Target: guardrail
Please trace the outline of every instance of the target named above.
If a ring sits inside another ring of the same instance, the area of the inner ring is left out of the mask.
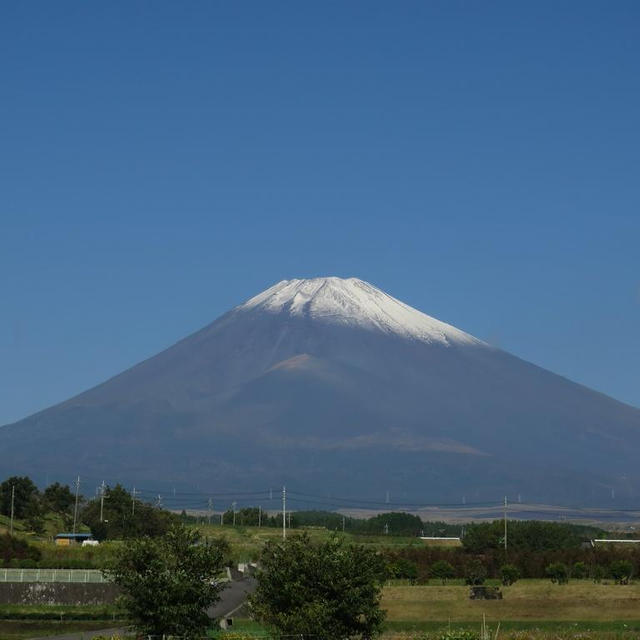
[[[103,583],[108,582],[100,570],[56,569],[32,569],[0,568],[0,582],[57,582],[80,583]]]

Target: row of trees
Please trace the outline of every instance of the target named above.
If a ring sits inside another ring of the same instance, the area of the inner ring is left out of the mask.
[[[76,497],[68,485],[62,485],[57,482],[40,491],[29,477],[13,476],[0,484],[0,513],[10,517],[13,502],[13,518],[26,521],[27,526],[33,531],[40,534],[44,532],[44,519],[47,514],[52,514],[60,518],[65,529],[70,529],[76,516],[78,525],[86,525],[97,540],[132,538],[143,536],[157,536],[165,534],[169,527],[177,518],[174,514],[136,499],[119,484],[114,487],[105,487],[103,496],[88,501],[82,496],[78,496],[78,512],[75,514]]]
[[[48,513],[60,515],[67,526],[73,518],[73,508],[75,504],[75,496],[68,487],[57,483],[51,484],[41,492],[28,476],[14,476],[7,479],[0,484],[0,514],[10,517],[13,503],[13,514],[16,519],[26,520],[29,527],[37,533],[42,533],[44,525],[43,517]]]
[[[509,546],[520,551],[533,552],[578,549],[587,540],[605,537],[605,531],[595,527],[565,523],[538,521],[512,521],[507,521]],[[501,519],[491,522],[470,524],[465,529],[465,534],[462,540],[464,549],[473,553],[482,553],[503,548],[504,544],[504,523]]]
[[[612,579],[618,582],[624,582],[624,576],[640,575],[640,550],[618,549],[597,549],[549,552],[524,552],[517,554],[510,553],[507,561],[501,551],[484,554],[472,554],[460,549],[454,550],[405,548],[397,551],[385,551],[390,577],[410,580],[417,583],[424,583],[430,579],[464,579],[471,584],[478,583],[472,576],[481,576],[509,582],[509,577],[505,578],[504,567],[511,567],[515,570],[508,575],[527,578],[543,578],[557,576],[559,582],[564,582],[563,575],[568,579],[591,579],[597,582],[603,579]],[[548,567],[560,568],[562,572],[558,573]]]

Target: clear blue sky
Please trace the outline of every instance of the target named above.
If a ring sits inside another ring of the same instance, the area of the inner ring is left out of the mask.
[[[0,10],[0,424],[12,421],[84,390],[165,347],[280,279],[321,275],[359,276],[418,308],[531,361],[640,407],[640,2],[596,2],[325,2],[29,2],[4,0]]]

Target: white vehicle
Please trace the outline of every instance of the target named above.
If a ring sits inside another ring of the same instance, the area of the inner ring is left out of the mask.
[[[97,546],[99,545],[99,541],[94,539],[88,539],[83,541],[81,545],[82,547],[89,546]]]

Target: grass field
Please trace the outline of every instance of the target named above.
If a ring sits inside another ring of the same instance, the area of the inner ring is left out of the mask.
[[[589,581],[573,581],[566,585],[555,585],[547,580],[522,580],[509,587],[503,587],[504,600],[476,601],[468,599],[468,586],[437,586],[385,587],[382,605],[388,611],[387,618],[391,623],[422,622],[464,622],[481,620],[484,613],[491,621],[590,621],[599,622],[640,621],[640,584],[621,585],[609,584],[595,584]]]
[[[205,537],[215,537],[224,536],[231,545],[234,560],[242,562],[257,559],[265,543],[270,540],[277,541],[282,539],[282,529],[267,527],[223,526],[211,524],[191,525],[199,531]],[[417,537],[357,535],[347,532],[339,534],[345,536],[348,541],[374,548],[384,548],[423,547],[428,545]],[[287,535],[298,535],[305,532],[315,541],[325,541],[334,533],[326,529],[316,527],[307,529],[300,528],[287,531]],[[445,540],[443,546],[448,545]],[[435,542],[428,543],[433,546]]]

